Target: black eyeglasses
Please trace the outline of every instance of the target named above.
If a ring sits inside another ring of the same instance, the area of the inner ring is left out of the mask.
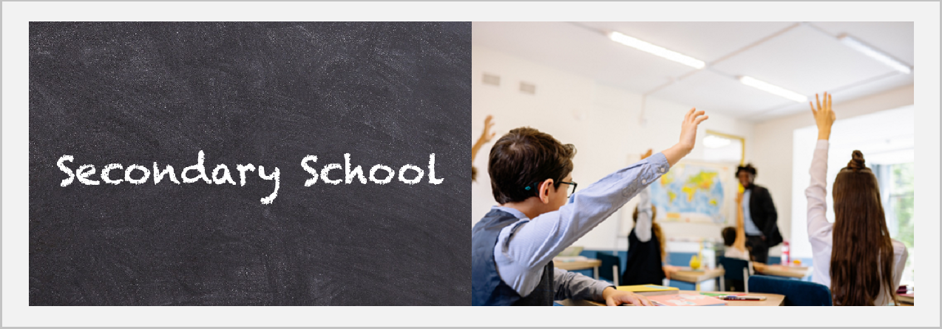
[[[558,182],[561,184],[566,184],[571,186],[571,188],[568,192],[568,196],[570,196],[574,195],[576,189],[578,184],[575,182]],[[536,190],[541,183],[542,182],[536,182],[525,187],[525,190],[530,191]]]
[[[569,189],[568,197],[574,195],[575,192],[577,187],[577,183],[573,181],[574,182],[560,182],[560,184],[567,184],[571,186],[571,189]]]

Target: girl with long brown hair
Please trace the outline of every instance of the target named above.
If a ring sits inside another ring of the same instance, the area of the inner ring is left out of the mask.
[[[816,97],[817,109],[811,104],[819,134],[810,170],[811,178],[810,186],[806,190],[808,213],[808,232],[813,252],[813,281],[830,287],[834,306],[882,306],[892,302],[898,304],[895,291],[900,281],[908,253],[903,243],[891,239],[886,223],[880,197],[879,187],[875,176],[866,166],[862,152],[855,150],[848,165],[840,171],[834,181],[833,192],[835,219],[833,225],[826,220],[826,183],[828,141],[835,116],[831,108],[831,96],[825,93],[823,103]]]

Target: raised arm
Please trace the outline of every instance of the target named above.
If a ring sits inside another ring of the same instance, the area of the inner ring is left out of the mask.
[[[615,212],[638,193],[668,170],[669,166],[663,154],[659,153],[608,175],[575,194],[571,203],[564,205],[557,211],[548,212],[502,231],[499,241],[506,235],[506,245],[502,247],[505,258],[515,261],[512,265],[497,263],[502,272],[509,266],[524,267],[520,270],[545,266],[553,257],[587,233]]]
[[[746,251],[745,244],[746,240],[744,226],[744,216],[742,207],[743,195],[742,193],[737,193],[736,202],[737,215],[736,228],[736,238],[732,246],[742,252]]]
[[[485,125],[482,134],[472,147],[472,163],[481,147],[495,137],[496,133],[490,131],[494,124],[492,121],[492,116],[488,115],[485,120]]]
[[[532,269],[545,266],[554,256],[575,242],[619,209],[629,200],[669,170],[671,165],[692,150],[698,124],[706,119],[702,112],[694,113],[692,109],[683,122],[680,143],[669,149],[614,172],[575,194],[571,199],[571,203],[564,205],[557,211],[548,212],[516,225],[504,229],[498,239],[501,244],[495,252],[504,254],[497,259],[502,279],[519,293],[529,294],[538,282],[524,283],[523,274]],[[667,156],[668,150],[675,150],[673,161]]]
[[[807,204],[807,222],[809,239],[812,245],[813,251],[822,251],[830,247],[832,226],[826,219],[827,206],[826,199],[826,184],[828,141],[832,125],[835,120],[835,115],[831,108],[831,96],[824,92],[824,100],[823,106],[816,94],[817,110],[814,105],[810,105],[818,128],[818,139],[809,172],[811,177],[809,186],[806,190]]]
[[[667,159],[668,163],[672,166],[689,153],[693,148],[695,143],[697,128],[701,122],[708,119],[704,111],[697,111],[693,107],[684,117],[680,139],[678,143],[662,152]]]

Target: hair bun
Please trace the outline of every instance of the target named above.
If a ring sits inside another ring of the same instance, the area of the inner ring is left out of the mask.
[[[852,160],[848,163],[847,168],[857,171],[866,168],[864,156],[861,151],[855,149],[852,153]]]

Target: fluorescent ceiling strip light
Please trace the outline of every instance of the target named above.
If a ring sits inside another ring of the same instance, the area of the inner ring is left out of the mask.
[[[743,76],[738,79],[744,84],[776,95],[801,103],[808,100],[806,96],[800,94],[774,85],[758,80],[748,76]]]
[[[912,73],[912,68],[908,65],[875,48],[868,45],[859,40],[845,34],[839,37],[839,40],[846,45],[864,54],[889,66],[896,70],[906,74]]]
[[[619,32],[614,32],[614,31],[609,34],[609,38],[613,41],[668,59],[697,69],[701,69],[705,67],[705,62],[664,48],[659,46],[654,45],[626,35]]]

